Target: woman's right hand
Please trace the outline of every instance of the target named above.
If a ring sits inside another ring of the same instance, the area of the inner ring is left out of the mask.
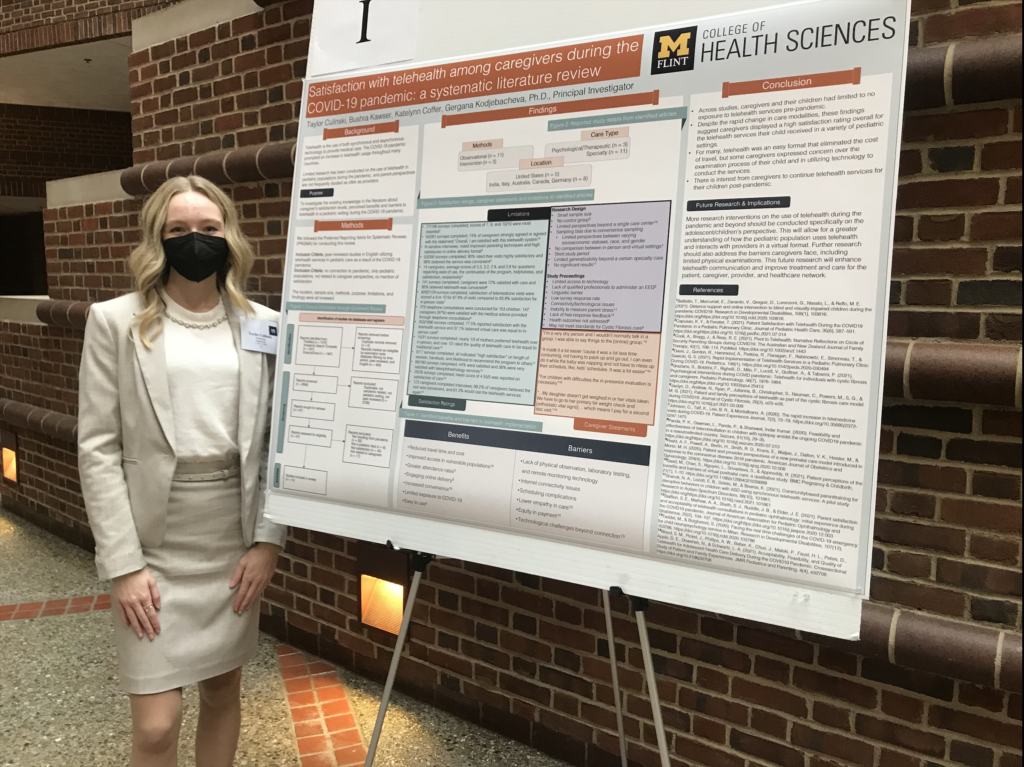
[[[120,611],[122,621],[135,632],[140,639],[146,634],[151,641],[161,631],[157,613],[160,609],[160,596],[157,584],[148,569],[144,568],[137,571],[113,578],[111,591],[112,601]]]

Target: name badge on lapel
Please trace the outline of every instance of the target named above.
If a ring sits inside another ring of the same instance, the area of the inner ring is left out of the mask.
[[[243,318],[240,325],[241,345],[243,350],[253,351],[268,354],[277,354],[278,342],[278,326],[276,322],[255,318]]]

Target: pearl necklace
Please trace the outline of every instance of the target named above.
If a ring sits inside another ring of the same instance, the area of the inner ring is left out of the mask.
[[[165,310],[164,315],[174,323],[183,327],[200,330],[211,329],[218,326],[227,320],[227,314],[212,322],[208,323],[193,323],[182,320],[175,317]]]

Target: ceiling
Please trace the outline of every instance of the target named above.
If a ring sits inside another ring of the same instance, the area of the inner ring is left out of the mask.
[[[0,57],[0,103],[120,111],[130,111],[127,58],[132,49],[131,36],[117,38]]]

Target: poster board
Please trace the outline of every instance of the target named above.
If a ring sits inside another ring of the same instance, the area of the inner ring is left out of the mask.
[[[702,609],[842,637],[856,637],[868,590],[889,270],[909,12],[907,0],[832,0],[792,4],[487,54],[309,80],[305,86],[291,215],[270,457],[267,514],[280,522],[541,575]]]

